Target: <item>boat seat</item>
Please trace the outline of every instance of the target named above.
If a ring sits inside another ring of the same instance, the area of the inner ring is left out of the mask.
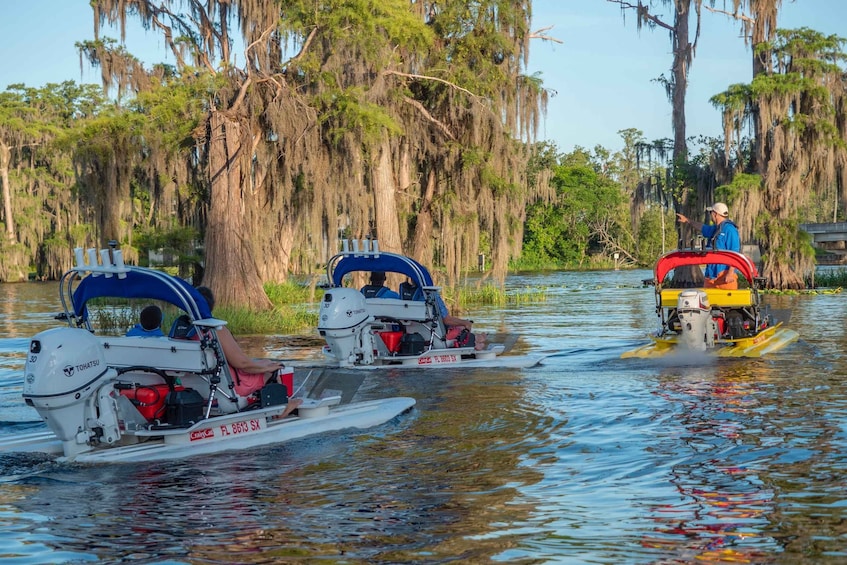
[[[703,289],[706,293],[711,306],[718,306],[728,308],[741,308],[755,305],[754,296],[752,289],[738,289],[734,290],[714,289],[710,288],[708,289]],[[661,289],[661,307],[666,308],[676,308],[680,292],[691,289]]]
[[[399,294],[401,299],[406,300],[423,300],[423,293],[419,287],[415,285],[408,282],[401,282],[398,288]]]

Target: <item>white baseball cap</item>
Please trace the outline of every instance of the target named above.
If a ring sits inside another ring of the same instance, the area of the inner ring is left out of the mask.
[[[728,217],[729,214],[727,205],[723,203],[719,202],[705,209],[710,212],[713,211],[718,214],[724,217]]]

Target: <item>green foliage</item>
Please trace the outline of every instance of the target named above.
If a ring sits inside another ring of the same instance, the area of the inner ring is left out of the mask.
[[[814,285],[816,287],[829,288],[839,288],[847,287],[847,269],[841,268],[842,269],[831,270],[815,273]]]
[[[189,75],[185,78],[174,78],[161,85],[139,94],[128,107],[131,111],[145,117],[139,124],[143,129],[145,135],[152,144],[158,141],[173,152],[193,144],[193,132],[205,117],[205,113],[208,109],[206,100],[222,85],[221,79],[205,74]]]
[[[227,327],[234,335],[277,334],[295,334],[317,327],[318,319],[317,312],[303,307],[281,306],[268,311],[257,312],[247,309],[225,308],[221,307],[215,309],[215,316],[227,321]]]
[[[504,0],[486,0],[471,2],[453,0],[441,3],[431,13],[429,22],[435,34],[443,43],[443,56],[447,74],[445,78],[483,97],[498,98],[504,95],[504,89],[509,80],[509,69],[519,66],[520,43],[513,41],[512,36],[523,37],[528,34],[523,13],[527,6],[523,3]]]
[[[106,306],[98,299],[89,302],[89,313],[91,326],[104,334],[122,334],[135,325],[139,321],[140,312],[143,307],[138,305],[112,306]]]
[[[197,244],[201,241],[199,231],[193,227],[183,227],[177,226],[166,229],[162,229],[143,225],[136,228],[134,243],[139,252],[139,257],[146,258],[149,252],[161,250],[166,253],[176,255],[176,262],[178,266],[188,267],[193,265],[201,260],[197,252]]]
[[[489,305],[502,306],[506,304],[506,292],[501,288],[491,284],[487,284],[477,288],[469,287],[460,287],[454,293],[457,297],[457,303],[465,305]]]
[[[556,167],[551,181],[556,190],[555,202],[537,202],[528,207],[525,226],[523,251],[520,260],[513,263],[515,268],[545,268],[551,266],[566,267],[583,266],[587,261],[591,245],[599,246],[599,234],[615,237],[626,231],[623,226],[626,200],[619,184],[596,171],[587,152],[578,150],[572,153],[562,156],[560,165]]]
[[[365,100],[364,92],[359,86],[341,91],[334,91],[323,94],[319,98],[325,109],[318,120],[327,128],[327,134],[335,144],[339,143],[348,132],[355,132],[369,142],[374,143],[379,141],[383,132],[387,131],[391,134],[398,134],[402,131],[400,127],[383,107]]]
[[[269,282],[263,286],[274,307],[270,311],[256,312],[249,309],[216,307],[213,315],[227,321],[227,326],[234,335],[265,334],[295,334],[314,329],[318,322],[318,314],[311,300],[311,291],[308,287],[291,282],[277,284]]]
[[[637,251],[636,258],[639,266],[652,266],[661,255],[677,247],[674,214],[658,206],[654,206],[647,209],[642,216],[639,225],[637,240]]]
[[[547,289],[536,287],[529,287],[518,289],[508,293],[500,287],[491,284],[487,284],[477,288],[471,287],[462,287],[452,292],[457,296],[457,302],[465,306],[474,305],[506,306],[508,304],[521,304],[547,302]]]
[[[286,305],[295,305],[310,302],[312,298],[312,292],[311,287],[291,281],[280,283],[265,283],[264,289],[268,297],[273,304],[278,307]]]
[[[732,84],[722,93],[717,94],[711,97],[710,101],[713,106],[724,111],[728,111],[734,113],[742,112],[746,107],[751,95],[751,89],[750,85],[744,84]]]
[[[313,2],[304,2],[297,19],[306,24],[312,23],[323,29],[330,37],[337,36],[338,43],[358,50],[368,59],[378,64],[386,64],[386,60],[379,60],[387,44],[401,45],[405,49],[422,52],[429,48],[433,41],[433,32],[409,10],[408,0],[332,0],[320,4],[317,10]]]
[[[737,173],[729,184],[717,187],[715,191],[715,200],[727,203],[730,207],[743,194],[747,192],[756,192],[762,190],[762,178],[760,174],[741,173]]]

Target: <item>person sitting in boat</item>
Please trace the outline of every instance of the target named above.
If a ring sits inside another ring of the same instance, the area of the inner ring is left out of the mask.
[[[433,293],[435,305],[446,328],[445,340],[452,341],[456,347],[472,346],[477,350],[483,350],[486,345],[486,334],[475,334],[471,333],[473,321],[450,315],[449,311],[439,293]],[[425,301],[426,297],[422,290],[412,280],[408,280],[401,285],[401,298],[408,300]]]
[[[142,309],[139,318],[139,323],[126,332],[126,336],[149,337],[163,337],[164,335],[160,327],[163,319],[162,311],[158,306],[150,305]]]
[[[682,223],[687,223],[696,229],[700,230],[702,234],[709,242],[709,247],[715,250],[726,250],[740,252],[741,247],[739,233],[736,225],[728,218],[729,212],[726,204],[719,202],[705,209],[710,213],[713,224],[705,224],[691,220],[682,214],[677,213],[678,220]],[[704,288],[715,288],[733,290],[738,288],[738,278],[735,270],[726,265],[716,264],[707,264],[704,274],[705,279]]]
[[[216,330],[217,337],[227,363],[230,367],[235,383],[235,391],[239,396],[247,397],[264,387],[266,383],[278,380],[278,371],[284,367],[283,363],[276,360],[252,358],[243,351],[229,330],[225,326]],[[195,289],[206,299],[210,310],[214,310],[215,300],[212,290],[203,285]],[[290,399],[284,413],[279,417],[284,417],[302,403],[302,399]]]
[[[362,287],[361,291],[366,298],[390,298],[399,299],[400,297],[398,293],[385,286],[386,276],[385,272],[374,271],[376,272],[371,272],[369,284]]]
[[[399,289],[400,298],[403,300],[424,301],[423,291],[410,279],[400,284]]]

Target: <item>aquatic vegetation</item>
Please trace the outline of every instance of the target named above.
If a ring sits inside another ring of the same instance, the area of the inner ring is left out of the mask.
[[[547,301],[547,290],[542,287],[527,287],[507,292],[503,289],[493,284],[488,284],[477,288],[469,287],[462,287],[458,289],[446,289],[446,295],[456,295],[458,303],[463,304],[504,306],[508,304],[521,304]]]
[[[317,326],[318,316],[316,308],[306,304],[290,305],[282,304],[275,306],[273,310],[261,312],[257,312],[244,309],[219,307],[215,311],[215,316],[227,321],[227,326],[234,335],[254,334],[295,334]]]
[[[832,270],[821,272],[817,272],[812,285],[816,288],[824,287],[827,288],[837,288],[847,286],[847,268],[843,269]]]

